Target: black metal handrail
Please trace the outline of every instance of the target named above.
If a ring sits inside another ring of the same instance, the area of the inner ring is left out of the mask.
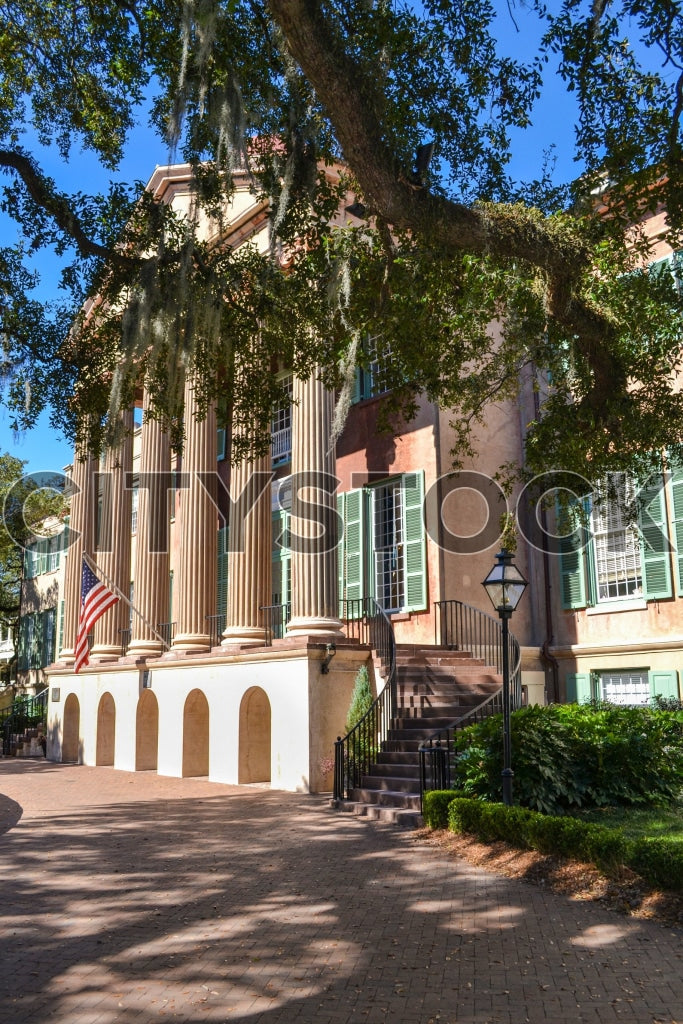
[[[483,660],[485,664],[495,667],[497,674],[503,675],[503,663],[502,626],[500,620],[472,606],[456,600],[435,602],[435,643],[449,649],[469,652],[475,658]],[[522,705],[521,671],[521,652],[519,642],[513,634],[508,633],[508,651],[511,703],[513,709]]]
[[[215,647],[221,644],[222,637],[226,624],[227,615],[225,612],[213,615],[206,615],[211,646]]]
[[[265,631],[265,646],[271,646],[274,639],[284,639],[287,624],[291,617],[291,603],[284,603],[264,606],[260,606],[260,611],[262,614],[262,621]]]
[[[386,681],[382,690],[366,714],[346,736],[338,738],[335,744],[334,800],[348,799],[352,789],[360,785],[362,776],[367,774],[379,751],[388,749],[388,735],[392,720],[395,716],[397,701],[396,668],[396,648],[393,628],[386,613],[372,597],[363,599],[342,602],[342,618],[345,623],[347,636],[371,647],[380,660]]]
[[[121,655],[122,657],[126,655],[131,639],[131,631],[130,627],[125,629],[119,629],[119,635],[121,639]]]
[[[503,633],[500,620],[467,604],[454,600],[435,602],[436,643],[452,650],[465,650],[496,669],[496,674],[503,674]],[[451,787],[453,762],[457,752],[457,735],[465,728],[503,711],[503,685],[497,691],[446,726],[434,731],[420,747],[420,799],[430,789]],[[521,665],[521,649],[516,637],[508,632],[508,651],[510,682],[510,707],[513,711],[522,706]]]
[[[161,637],[164,643],[170,648],[175,635],[177,623],[175,622],[171,622],[157,623],[156,627],[156,631]]]
[[[28,728],[41,726],[45,727],[47,718],[47,709],[48,689],[44,688],[40,693],[15,699],[9,709],[0,714],[0,728],[2,732],[2,753],[6,756],[11,753],[12,736],[22,733]]]

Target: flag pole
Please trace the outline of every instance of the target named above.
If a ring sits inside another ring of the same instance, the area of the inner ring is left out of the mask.
[[[106,585],[121,599],[129,606],[131,610],[165,647],[170,650],[170,645],[167,641],[151,624],[135,607],[130,598],[123,593],[120,589],[94,561],[88,554],[84,552],[82,557],[96,576],[101,576]]]

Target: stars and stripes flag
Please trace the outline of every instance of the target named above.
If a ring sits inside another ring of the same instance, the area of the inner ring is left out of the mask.
[[[88,637],[97,621],[119,598],[98,579],[84,558],[82,564],[81,603],[75,647],[74,671],[77,672],[89,664],[89,650]]]

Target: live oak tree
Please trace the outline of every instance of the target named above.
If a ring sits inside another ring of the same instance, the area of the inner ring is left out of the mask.
[[[25,474],[25,462],[7,453],[1,453],[0,461],[0,623],[4,637],[8,628],[13,637],[16,650],[21,593],[21,583],[26,549],[48,535],[45,531],[45,524],[49,517],[61,516],[66,510],[65,497],[61,491],[61,476],[52,478],[47,474]]]
[[[145,375],[157,412],[181,438],[183,374],[197,370],[203,403],[216,399],[239,426],[243,446],[266,446],[270,411],[279,398],[275,365],[303,375],[319,364],[345,404],[352,365],[389,349],[393,405],[408,413],[420,392],[452,409],[460,455],[469,452],[470,428],[490,402],[515,397],[523,371],[544,375],[536,419],[527,426],[527,471],[554,468],[600,475],[609,469],[644,470],[661,450],[677,453],[683,440],[683,399],[676,382],[682,360],[683,306],[671,275],[647,274],[648,242],[638,226],[655,209],[666,208],[671,246],[683,246],[683,15],[679,0],[509,1],[497,10],[488,0],[325,0],[21,0],[0,3],[0,166],[6,171],[2,208],[22,226],[23,241],[0,252],[6,400],[23,426],[48,402],[73,426],[85,423],[95,447],[108,439],[117,414]],[[239,172],[270,205],[270,251],[212,246],[134,183],[113,184],[106,195],[65,194],[42,172],[35,144],[53,147],[65,161],[79,146],[92,150],[113,173],[141,108],[178,158],[196,166],[196,204],[220,221]],[[541,154],[534,181],[517,182],[508,168],[514,143],[521,146],[543,91],[557,75],[576,98],[575,181],[556,182]],[[45,246],[65,256],[63,307],[48,310],[39,302],[31,257]],[[520,20],[540,25],[539,53],[525,61],[506,48]],[[338,209],[345,225],[329,224]]]

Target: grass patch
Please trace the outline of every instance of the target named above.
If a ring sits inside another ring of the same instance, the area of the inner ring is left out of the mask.
[[[571,815],[584,821],[619,830],[629,839],[651,838],[655,839],[664,838],[683,846],[683,799],[672,805],[647,808],[604,807],[587,810],[573,810]]]

